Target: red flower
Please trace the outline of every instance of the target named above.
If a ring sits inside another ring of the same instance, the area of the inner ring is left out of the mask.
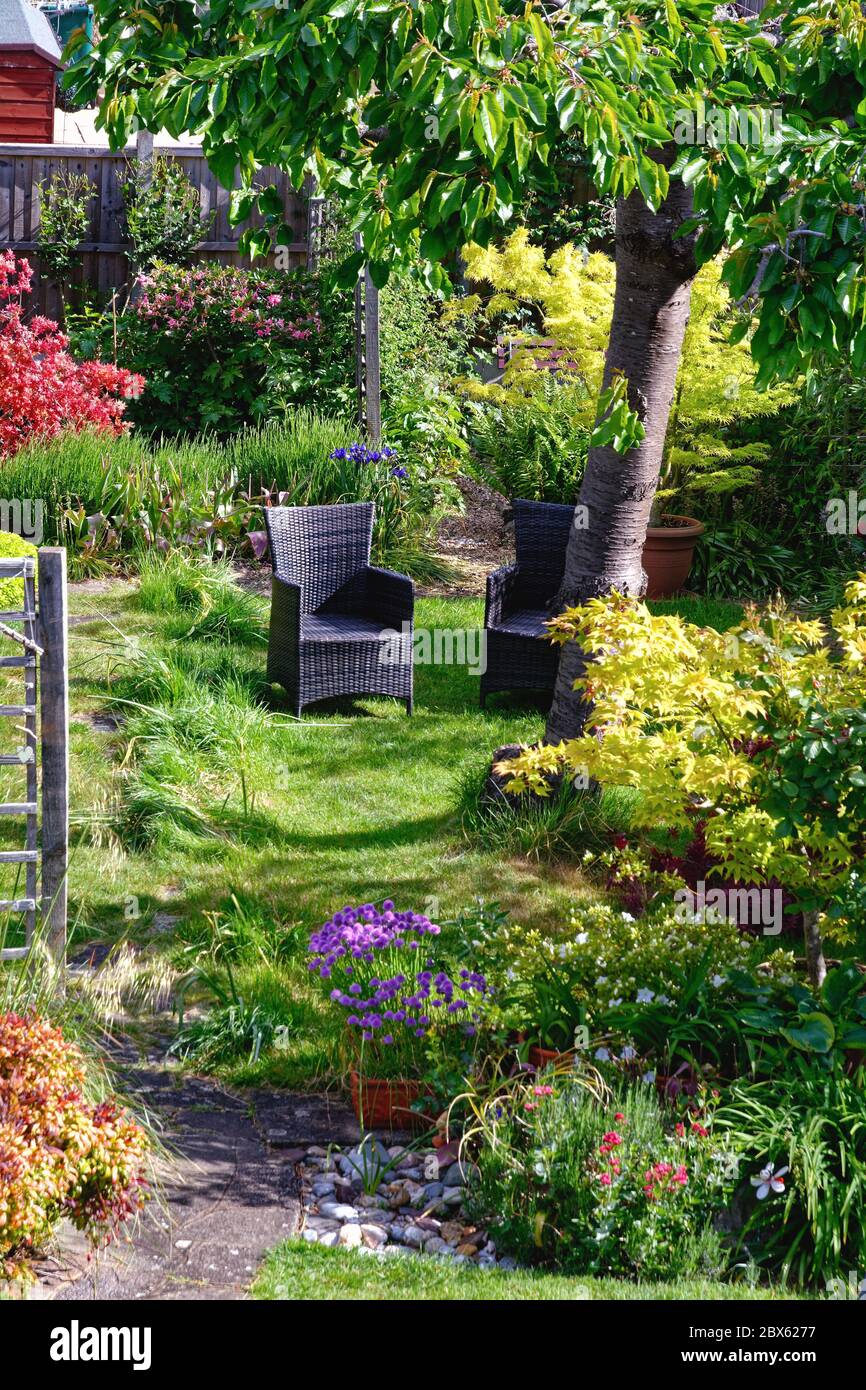
[[[18,261],[11,250],[0,254],[0,459],[13,454],[30,438],[50,439],[66,429],[79,430],[88,427],[121,433],[125,398],[140,394],[145,382],[141,376],[102,362],[76,362],[67,352],[67,340],[56,323],[38,314],[25,323],[20,297],[29,290],[32,273],[27,260]]]

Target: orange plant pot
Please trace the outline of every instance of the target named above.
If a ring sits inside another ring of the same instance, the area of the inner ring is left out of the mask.
[[[670,524],[648,528],[642,558],[642,564],[648,580],[646,598],[668,598],[677,593],[684,585],[691,568],[695,547],[700,536],[704,534],[705,526],[697,519],[667,513],[663,519]]]
[[[574,1054],[570,1052],[559,1052],[553,1049],[545,1048],[538,1045],[531,1045],[528,1056],[530,1063],[538,1069],[550,1066],[563,1067],[572,1067],[574,1059]]]
[[[426,1129],[430,1127],[431,1121],[429,1117],[412,1109],[412,1103],[428,1092],[416,1081],[399,1079],[363,1078],[353,1069],[350,1074],[350,1087],[353,1108],[362,1128],[387,1130]]]

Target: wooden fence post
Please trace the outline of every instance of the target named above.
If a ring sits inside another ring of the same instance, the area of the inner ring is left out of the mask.
[[[69,791],[67,588],[66,553],[63,547],[46,547],[39,550],[38,575],[39,643],[44,653],[40,662],[40,685],[42,792],[42,909],[46,943],[56,961],[63,964],[66,952]]]
[[[356,383],[359,425],[367,434],[371,442],[378,445],[381,435],[380,329],[379,306],[379,292],[370,275],[369,267],[365,265],[356,282],[355,295],[355,337]],[[362,250],[361,234],[355,233],[355,250]]]
[[[136,142],[136,158],[139,168],[135,171],[141,187],[149,187],[152,181],[152,165],[154,154],[154,138],[151,132],[141,130],[137,133]]]

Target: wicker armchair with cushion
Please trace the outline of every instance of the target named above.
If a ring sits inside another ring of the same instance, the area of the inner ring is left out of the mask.
[[[369,565],[374,509],[373,502],[325,506],[266,508],[265,515],[273,567],[272,596],[266,679],[285,687],[296,715],[309,703],[334,696],[368,694],[389,695],[404,701],[411,715],[413,696],[412,638],[415,588],[408,577]]]
[[[556,613],[552,603],[563,578],[566,550],[574,516],[573,506],[516,500],[512,502],[515,537],[516,562],[494,572],[487,578],[485,620],[486,642],[486,669],[481,678],[480,702],[483,708],[489,693],[521,689],[553,692],[558,666],[560,649],[549,642],[545,622]]]

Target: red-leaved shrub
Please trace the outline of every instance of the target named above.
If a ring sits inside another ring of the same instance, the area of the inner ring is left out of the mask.
[[[18,260],[11,250],[0,254],[0,458],[11,455],[30,438],[50,438],[65,430],[89,427],[120,433],[126,398],[140,394],[145,380],[136,374],[100,361],[77,362],[66,352],[67,340],[54,321],[39,315],[25,321],[21,298],[30,290],[32,271],[26,259]]]
[[[64,1038],[61,1031],[36,1015],[0,1014],[0,1273],[15,1274],[26,1251],[41,1244],[64,1215],[96,1242],[109,1241],[122,1223],[143,1205],[145,1182],[143,1166],[147,1143],[144,1131],[112,1099],[93,1104],[83,1099],[84,1065],[80,1050]]]

